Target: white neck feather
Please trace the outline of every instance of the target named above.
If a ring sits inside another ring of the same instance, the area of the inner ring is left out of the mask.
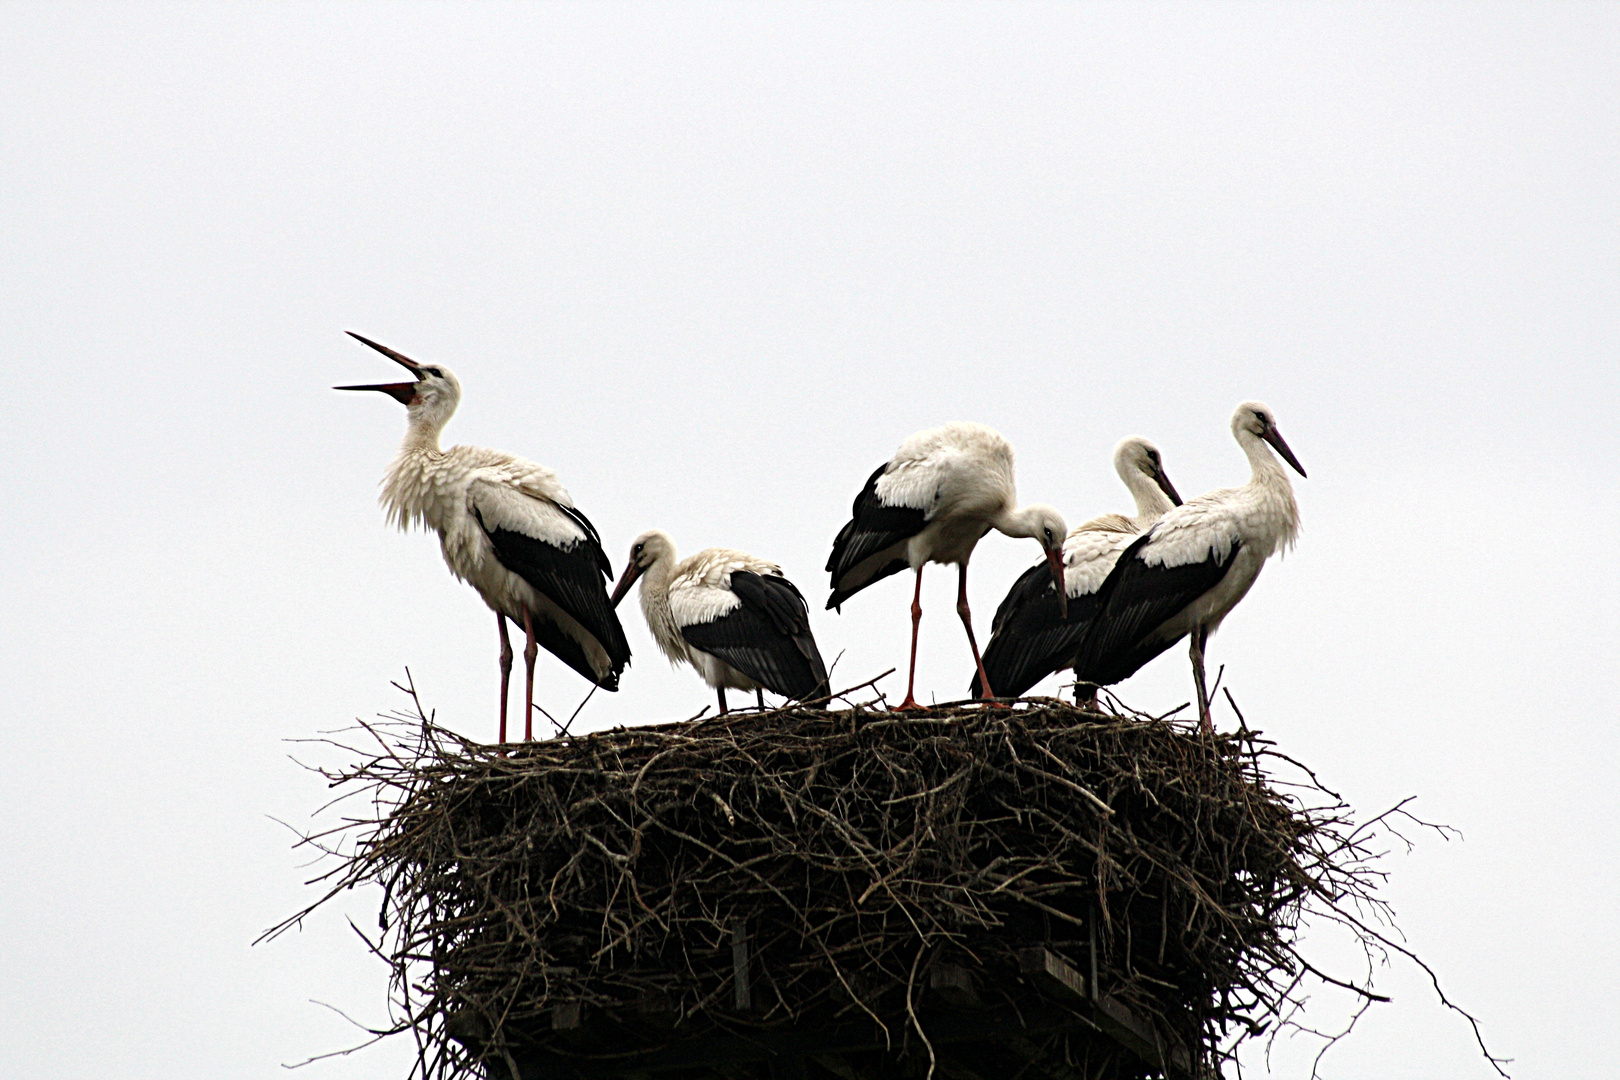
[[[1286,550],[1294,545],[1300,526],[1300,517],[1291,482],[1282,463],[1265,440],[1246,429],[1239,429],[1235,434],[1251,465],[1251,478],[1248,486],[1271,511],[1261,519],[1274,524],[1274,550]]]
[[[1033,538],[1039,536],[1040,526],[1038,511],[1036,507],[1024,507],[1003,511],[992,523],[993,528],[1008,536],[1018,538]]]
[[[413,413],[410,417],[403,443],[384,476],[379,501],[384,508],[389,522],[403,530],[417,524],[441,530],[446,519],[445,509],[437,503],[444,486],[434,483],[435,476],[445,468],[445,455],[440,446],[439,437],[443,424]]]
[[[1122,473],[1121,477],[1134,499],[1138,519],[1156,520],[1171,509],[1173,505],[1164,492],[1152,478],[1135,468],[1129,468]]]
[[[1007,509],[991,521],[992,527],[1010,537],[1036,539],[1046,547],[1045,530],[1051,530],[1054,547],[1061,544],[1067,530],[1061,515],[1052,507],[1041,504],[1032,504],[1021,508]]]
[[[639,601],[648,626],[660,648],[672,663],[690,662],[685,645],[669,605],[668,591],[677,563],[677,552],[671,543],[642,574],[639,584]]]
[[[1277,457],[1268,443],[1259,436],[1245,428],[1237,430],[1236,437],[1251,465],[1251,483],[1265,483],[1270,484],[1279,481],[1286,487],[1291,487],[1282,463]]]

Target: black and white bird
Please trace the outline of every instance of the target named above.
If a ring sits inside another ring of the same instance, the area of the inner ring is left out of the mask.
[[[1238,405],[1231,420],[1231,431],[1251,463],[1252,476],[1246,485],[1203,494],[1172,510],[1123,551],[1099,592],[1100,611],[1093,620],[1075,659],[1076,676],[1103,686],[1125,679],[1185,635],[1190,637],[1190,653],[1202,727],[1212,730],[1203,654],[1207,639],[1252,586],[1269,556],[1292,547],[1301,524],[1292,486],[1273,449],[1302,477],[1307,474],[1279,432],[1273,413],[1264,403],[1249,401]]]
[[[595,527],[576,506],[552,469],[500,451],[468,446],[440,449],[440,433],[458,406],[462,391],[456,376],[443,365],[422,365],[391,349],[351,332],[351,336],[403,365],[415,378],[403,383],[342,386],[335,389],[383,391],[408,407],[408,424],[404,442],[384,477],[380,499],[389,521],[403,530],[418,524],[438,532],[445,561],[453,574],[474,587],[496,615],[500,642],[500,742],[506,742],[508,686],[513,657],[506,619],[523,626],[526,638],[525,739],[532,738],[534,667],[540,644],[599,688],[614,690],[630,656],[628,642],[605,589],[612,570]]]
[[[983,654],[983,666],[997,692],[1004,697],[1020,697],[1047,675],[1072,666],[1076,652],[1099,606],[1097,593],[1121,553],[1137,537],[1182,501],[1164,470],[1160,449],[1143,437],[1129,437],[1117,443],[1113,456],[1115,470],[1135,500],[1136,516],[1106,514],[1086,522],[1069,533],[1063,547],[1064,578],[1068,612],[1061,611],[1056,588],[1044,563],[1032,567],[1018,578],[995,614],[992,637]],[[981,682],[976,671],[970,687],[973,697],[981,696]],[[1076,688],[1077,702],[1086,696],[1083,683]]]
[[[1051,578],[1061,588],[1063,577],[1061,545],[1067,529],[1061,514],[1048,505],[1016,506],[1013,450],[1005,439],[989,427],[974,423],[956,422],[914,434],[903,443],[893,458],[875,471],[854,501],[851,520],[839,531],[827,564],[833,590],[826,606],[833,609],[870,584],[908,568],[916,572],[907,696],[899,708],[920,708],[914,697],[917,640],[921,616],[920,593],[923,567],[930,562],[959,565],[958,610],[967,634],[976,667],[988,697],[993,686],[985,675],[973,632],[967,594],[967,564],[978,541],[992,528],[1012,537],[1037,539],[1045,552]]]
[[[829,677],[810,628],[806,601],[777,565],[736,550],[710,547],[680,562],[669,534],[652,529],[634,539],[628,563],[610,599],[615,607],[639,578],[641,608],[655,640],[672,663],[688,662],[717,693],[720,713],[727,712],[726,689],[753,690],[764,709],[763,689],[825,708]]]

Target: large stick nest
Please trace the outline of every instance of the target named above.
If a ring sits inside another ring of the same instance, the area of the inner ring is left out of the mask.
[[[1088,712],[1043,698],[1017,708],[949,707],[922,712],[779,710],[526,743],[503,754],[414,717],[362,728],[375,741],[357,765],[327,774],[334,785],[367,798],[370,812],[312,840],[338,855],[331,892],[370,882],[383,886],[382,935],[370,944],[393,967],[398,1029],[417,1033],[423,1077],[516,1072],[535,1053],[620,1054],[718,1034],[865,1026],[894,1054],[928,1066],[942,1033],[927,992],[931,970],[961,970],[986,1008],[1035,1005],[1019,952],[1039,945],[1096,980],[1093,987],[1187,1050],[1192,1073],[1214,1073],[1238,1043],[1290,1014],[1308,966],[1295,949],[1300,910],[1378,912],[1367,830],[1312,781],[1286,786],[1268,774],[1286,761],[1253,732],[1207,736],[1172,721]],[[589,1022],[577,1031],[555,1031],[560,1006]],[[747,1008],[739,996],[738,943],[747,950]],[[1157,1075],[1141,1062],[1107,1075]]]

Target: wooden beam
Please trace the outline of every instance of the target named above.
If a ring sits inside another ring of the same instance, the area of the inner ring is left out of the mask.
[[[1097,1027],[1150,1065],[1163,1070],[1172,1078],[1189,1077],[1193,1072],[1192,1062],[1185,1048],[1161,1035],[1154,1026],[1135,1014],[1131,1009],[1111,997],[1096,995],[1094,981],[1089,988],[1085,977],[1064,959],[1041,946],[1020,950],[1018,956],[1021,970],[1043,991],[1060,1000],[1089,1003],[1091,1018]]]
[[[1036,946],[1018,951],[1020,968],[1038,987],[1060,999],[1085,1000],[1089,998],[1085,977],[1065,960],[1043,947]]]
[[[746,921],[736,919],[731,925],[733,971],[734,975],[734,1008],[741,1013],[751,1010],[753,1005],[751,992],[749,942]]]
[[[930,968],[928,975],[928,987],[944,1005],[961,1008],[976,1007],[979,1003],[979,997],[970,972],[959,964],[937,963]]]

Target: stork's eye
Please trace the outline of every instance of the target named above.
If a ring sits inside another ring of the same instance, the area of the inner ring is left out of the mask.
[[[435,377],[442,377],[442,370],[436,367],[425,367],[423,370],[427,373]]]
[[[644,548],[644,544],[637,543],[634,548],[633,554],[637,556],[642,555]]]
[[[1159,464],[1160,460],[1159,452],[1150,450],[1147,455],[1150,462],[1156,466]]]

